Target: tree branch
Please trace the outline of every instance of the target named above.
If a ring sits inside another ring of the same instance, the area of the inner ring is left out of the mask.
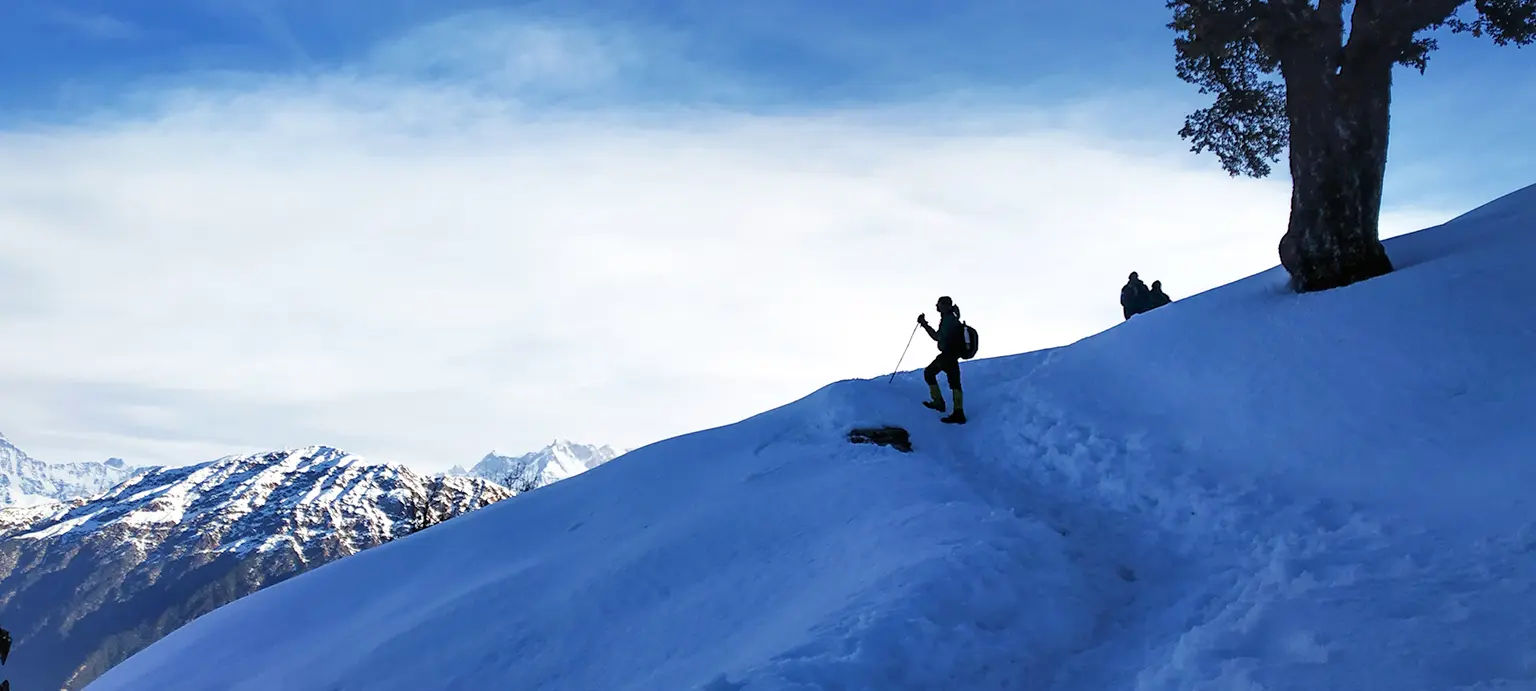
[[[1536,0],[1475,0],[1479,17],[1471,23],[1452,17],[1448,21],[1454,33],[1470,32],[1476,37],[1488,36],[1497,44],[1502,46],[1511,43],[1526,45],[1536,42]]]
[[[1306,21],[1314,10],[1308,0],[1269,0],[1266,4],[1278,11],[1278,13],[1287,17],[1298,23]],[[1323,4],[1328,4],[1329,0],[1324,0]]]
[[[1411,65],[1413,61],[1404,57],[1409,51],[1413,33],[1404,33],[1397,21],[1398,17],[1391,5],[1393,0],[1358,0],[1351,16],[1350,38],[1345,48],[1344,70],[1349,70],[1357,65],[1361,68],[1370,69],[1371,63],[1404,61]]]
[[[1473,0],[1409,0],[1406,8],[1397,14],[1401,17],[1395,22],[1402,32],[1403,38],[1410,40],[1418,32],[1438,27],[1445,23],[1458,9]]]
[[[1182,80],[1199,86],[1201,93],[1215,94],[1214,104],[1187,117],[1179,136],[1191,141],[1193,152],[1214,151],[1230,174],[1263,177],[1270,173],[1268,162],[1276,159],[1286,140],[1284,88],[1264,77],[1280,67],[1275,45],[1288,42],[1296,32],[1287,17],[1276,15],[1277,8],[1293,11],[1298,0],[1170,0],[1167,5],[1175,10],[1170,28],[1175,29],[1176,71]]]
[[[1317,14],[1323,18],[1329,20],[1336,20],[1342,22],[1344,0],[1320,0],[1317,10]]]

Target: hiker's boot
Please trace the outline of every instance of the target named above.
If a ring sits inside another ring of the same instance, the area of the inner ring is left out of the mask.
[[[931,400],[922,402],[924,406],[937,411],[942,412],[946,411],[946,406],[938,385],[930,385]]]
[[[963,409],[963,391],[956,389],[952,389],[952,394],[955,404],[955,410],[951,415],[941,418],[941,422],[953,424],[965,424],[966,418]]]

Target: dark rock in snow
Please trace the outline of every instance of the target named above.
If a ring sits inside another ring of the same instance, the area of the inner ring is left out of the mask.
[[[912,448],[908,432],[904,428],[889,426],[877,428],[856,428],[849,432],[849,441],[856,444],[874,444],[893,447],[902,452],[911,452]]]

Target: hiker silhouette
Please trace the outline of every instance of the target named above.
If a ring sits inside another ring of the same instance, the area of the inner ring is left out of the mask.
[[[1160,280],[1155,280],[1152,284],[1149,292],[1147,296],[1146,312],[1168,304],[1171,302],[1171,298],[1163,291],[1162,285]]]
[[[1140,279],[1137,272],[1132,271],[1129,275],[1127,283],[1122,287],[1120,294],[1120,303],[1123,309],[1124,320],[1128,320],[1133,316],[1148,310],[1148,299],[1150,292],[1147,286]]]
[[[960,361],[965,353],[965,332],[960,320],[960,311],[949,296],[941,296],[935,306],[940,315],[940,325],[936,330],[928,324],[925,314],[919,314],[917,322],[937,344],[940,352],[923,371],[924,379],[929,386],[931,399],[922,403],[926,407],[942,412],[947,409],[937,381],[937,375],[942,372],[946,376],[954,403],[954,412],[940,420],[945,423],[964,424],[966,419],[963,407],[963,394],[960,371]]]

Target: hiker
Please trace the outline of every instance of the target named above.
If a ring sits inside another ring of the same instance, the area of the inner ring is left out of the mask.
[[[1138,273],[1133,271],[1129,275],[1128,281],[1121,291],[1120,300],[1126,321],[1136,314],[1147,311],[1147,304],[1149,291],[1147,287],[1139,278]]]
[[[940,315],[941,321],[937,330],[928,325],[925,314],[919,314],[917,321],[937,343],[940,353],[922,372],[930,390],[931,400],[923,402],[924,406],[943,413],[946,408],[937,380],[938,373],[943,372],[948,380],[954,403],[954,412],[940,420],[945,423],[965,424],[966,420],[963,408],[963,396],[960,373],[960,361],[965,351],[965,335],[960,319],[960,311],[949,296],[942,296],[937,301],[936,308]]]
[[[1147,302],[1146,311],[1150,311],[1157,308],[1171,303],[1171,298],[1163,291],[1161,281],[1156,279],[1151,285],[1151,289],[1147,296]]]

